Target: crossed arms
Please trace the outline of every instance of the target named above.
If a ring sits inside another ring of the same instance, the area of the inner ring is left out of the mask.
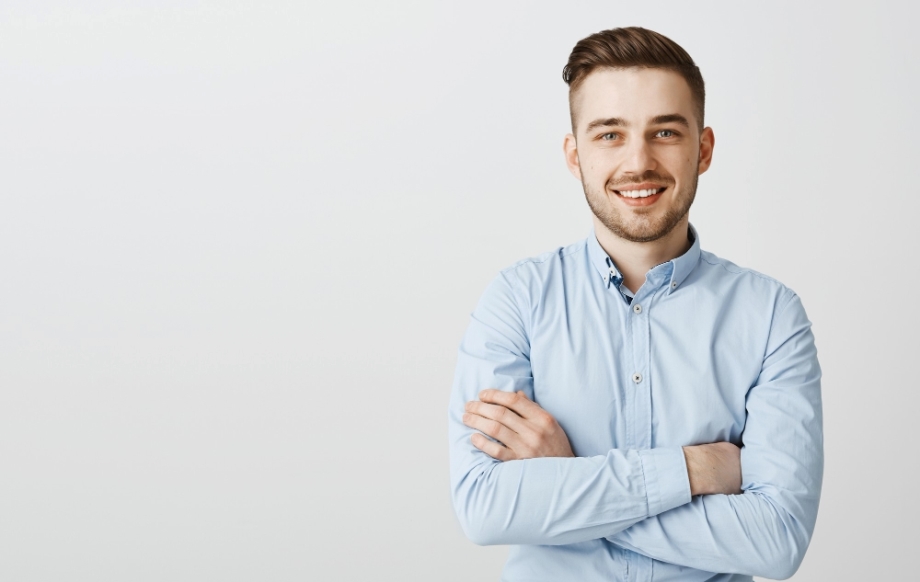
[[[493,389],[487,389],[479,393],[480,400],[467,402],[462,420],[465,425],[482,433],[473,433],[470,440],[476,448],[496,459],[503,461],[550,457],[574,457],[567,435],[552,416],[528,398],[523,389],[513,394]],[[740,449],[728,441],[682,447],[686,463],[691,496],[721,494],[741,494],[741,480]],[[487,435],[494,440],[486,439],[483,434]]]
[[[451,478],[455,510],[467,536],[480,544],[567,544],[601,538],[654,559],[707,571],[787,578],[799,567],[813,531],[821,482],[821,429],[820,382],[810,325],[794,293],[778,303],[759,379],[746,396],[747,416],[739,459],[728,443],[690,447],[669,447],[647,450],[610,449],[605,455],[573,457],[565,435],[548,413],[532,402],[533,388],[527,336],[515,309],[493,310],[493,305],[513,307],[510,295],[499,280],[490,290],[490,301],[480,303],[462,344],[450,408]],[[474,428],[497,439],[497,443],[475,433]],[[487,387],[498,389],[484,393],[477,404],[480,389]]]

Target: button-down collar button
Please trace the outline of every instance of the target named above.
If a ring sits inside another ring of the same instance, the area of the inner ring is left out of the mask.
[[[638,373],[634,373],[631,379],[635,382],[633,383],[639,384],[642,380],[642,375]]]
[[[671,284],[671,288],[673,289],[677,287],[677,282],[672,282]]]
[[[642,308],[640,304],[637,304],[633,305],[633,311],[637,314],[641,313],[642,309]]]

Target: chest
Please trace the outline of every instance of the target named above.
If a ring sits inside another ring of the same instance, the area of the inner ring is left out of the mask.
[[[617,293],[567,297],[570,308],[535,313],[531,343],[531,361],[536,401],[557,418],[568,435],[577,455],[601,454],[612,448],[649,448],[729,440],[739,443],[746,416],[745,396],[759,375],[769,330],[757,308],[708,291],[686,290],[682,293],[640,293],[630,306]]]

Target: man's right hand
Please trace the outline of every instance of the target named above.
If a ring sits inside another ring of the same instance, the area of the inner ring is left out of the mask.
[[[740,449],[732,443],[726,442],[715,443],[683,447],[684,454],[687,466],[692,496],[718,494],[741,494],[741,476]]]

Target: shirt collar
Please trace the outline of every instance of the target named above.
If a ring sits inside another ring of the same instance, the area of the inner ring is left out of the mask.
[[[699,235],[691,223],[689,226],[690,234],[693,238],[692,246],[682,255],[670,261],[673,266],[668,293],[672,292],[676,290],[696,267],[700,261],[701,251]]]
[[[596,235],[592,229],[587,238],[588,253],[590,259],[608,288],[611,283],[619,284],[622,280],[622,276],[613,262],[606,253],[597,240]]]
[[[693,241],[692,245],[683,255],[671,260],[671,273],[668,292],[672,292],[676,290],[699,263],[701,252],[699,235],[691,223],[689,228]],[[622,281],[622,276],[615,264],[600,245],[593,230],[587,238],[587,243],[589,258],[608,288],[611,284],[619,285]]]

